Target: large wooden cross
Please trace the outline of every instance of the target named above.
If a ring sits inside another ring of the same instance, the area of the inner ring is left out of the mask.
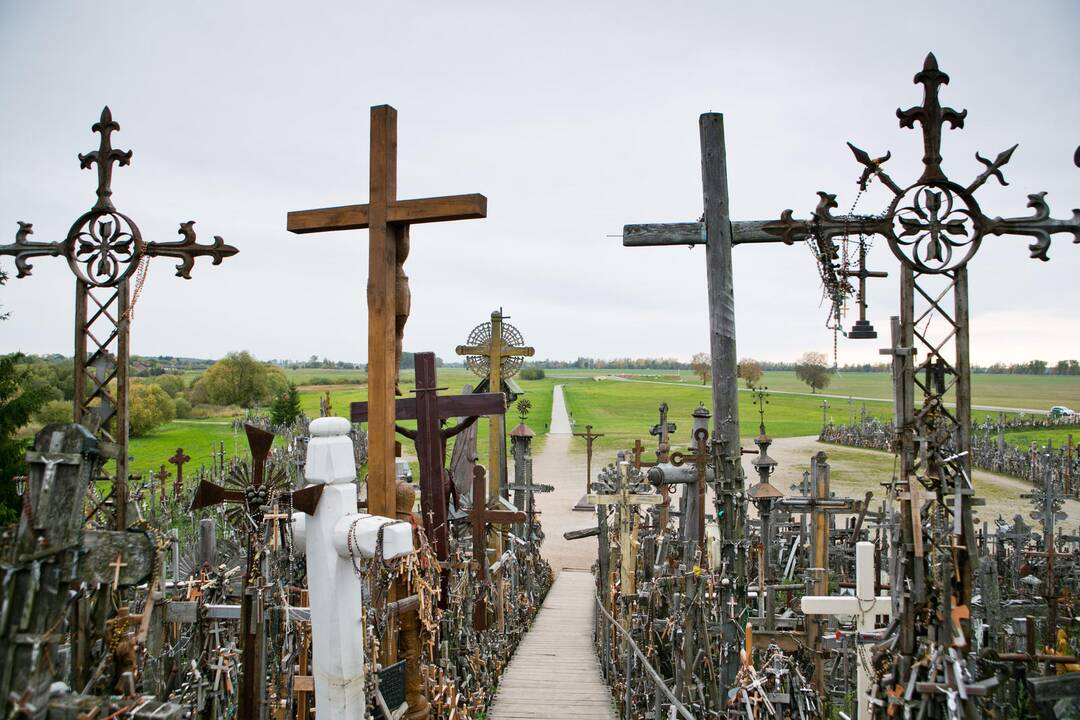
[[[502,384],[502,364],[505,359],[512,357],[531,357],[534,353],[534,348],[527,346],[517,347],[506,343],[503,337],[503,316],[501,310],[491,312],[490,335],[487,342],[474,346],[462,345],[456,347],[455,353],[463,356],[478,355],[487,357],[489,366],[488,387],[490,392],[500,393]],[[508,483],[505,474],[504,450],[505,432],[503,417],[497,416],[489,420],[489,464],[494,476],[488,490],[490,498],[498,497]]]
[[[415,355],[416,381],[415,398],[396,400],[395,413],[398,420],[417,420],[416,431],[396,425],[396,431],[413,440],[416,446],[420,469],[421,503],[423,525],[440,561],[446,563],[449,559],[447,516],[447,499],[453,485],[449,482],[444,469],[446,440],[457,435],[475,422],[479,416],[501,417],[505,412],[505,397],[500,393],[477,393],[452,396],[438,396],[437,382],[434,353],[424,352]],[[352,423],[370,422],[370,402],[353,402],[350,407]],[[445,567],[441,573],[442,591],[439,601],[440,607],[445,608],[448,597],[448,573]],[[449,428],[441,429],[442,421],[455,417],[464,417],[462,421]]]
[[[478,631],[485,630],[487,626],[486,585],[488,570],[486,532],[488,524],[507,524],[525,522],[527,513],[488,509],[486,501],[486,469],[481,465],[475,465],[474,470],[471,512],[473,560],[476,564],[477,582],[474,604],[474,629]]]
[[[368,401],[371,406],[368,441],[368,509],[371,514],[393,517],[395,510],[395,476],[394,403],[404,326],[409,314],[410,296],[404,264],[409,251],[409,228],[411,224],[486,217],[487,201],[483,195],[476,194],[405,200],[397,199],[397,114],[393,107],[384,105],[371,108],[370,170],[369,203],[290,212],[286,221],[289,232],[302,233],[363,229],[369,229],[369,269],[367,289],[368,315]]]

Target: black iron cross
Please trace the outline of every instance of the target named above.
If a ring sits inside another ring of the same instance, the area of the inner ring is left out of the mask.
[[[668,406],[666,402],[659,405],[659,423],[653,426],[650,430],[650,435],[659,437],[658,447],[656,452],[658,463],[667,463],[670,450],[669,435],[677,431],[677,427],[675,423],[669,423],[667,420]]]

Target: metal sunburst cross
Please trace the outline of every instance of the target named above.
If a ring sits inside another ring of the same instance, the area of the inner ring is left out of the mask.
[[[98,168],[97,202],[74,222],[62,242],[32,242],[33,224],[20,221],[14,244],[0,245],[0,255],[14,256],[18,278],[31,275],[30,258],[42,256],[64,256],[76,278],[76,337],[74,379],[74,421],[91,426],[104,441],[113,444],[117,470],[113,486],[114,524],[118,529],[126,527],[127,484],[129,328],[133,303],[129,290],[130,277],[152,257],[165,256],[177,259],[176,275],[189,280],[197,256],[210,256],[215,266],[239,251],[216,236],[211,244],[198,244],[192,221],[181,222],[178,232],[184,238],[176,242],[146,242],[134,221],[114,207],[111,184],[114,165],[125,166],[131,162],[132,151],[112,148],[111,135],[120,129],[106,105],[92,131],[100,135],[99,149],[78,156],[82,169]],[[142,285],[140,280],[135,290],[136,297]]]

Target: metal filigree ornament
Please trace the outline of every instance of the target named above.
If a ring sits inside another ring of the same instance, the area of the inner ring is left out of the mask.
[[[476,347],[489,346],[492,339],[492,322],[487,322],[477,326],[470,332],[465,344],[469,347]],[[490,358],[485,355],[467,355],[464,362],[467,368],[480,377],[487,377],[490,372]],[[502,345],[512,347],[520,347],[524,345],[523,336],[517,328],[509,323],[503,322],[501,336]],[[524,360],[523,356],[503,356],[500,365],[501,379],[507,379],[515,375],[522,367]]]
[[[966,265],[987,235],[1024,235],[1035,239],[1029,246],[1031,257],[1047,261],[1052,234],[1072,233],[1074,243],[1080,243],[1080,209],[1074,209],[1070,219],[1052,219],[1044,192],[1028,195],[1028,205],[1034,212],[1029,217],[991,218],[983,213],[973,193],[992,177],[1007,186],[1002,170],[1012,157],[1017,145],[1000,152],[993,161],[976,152],[976,158],[985,168],[966,188],[950,180],[941,169],[941,133],[946,123],[953,129],[962,129],[967,113],[940,105],[939,89],[950,81],[948,75],[939,70],[934,54],[929,54],[913,81],[923,86],[923,104],[906,110],[897,109],[900,127],[914,129],[917,122],[922,130],[924,150],[922,177],[903,189],[883,169],[891,154],[872,159],[869,154],[848,142],[856,161],[865,167],[858,184],[863,189],[875,177],[894,195],[884,216],[833,216],[831,210],[836,207],[835,195],[819,192],[819,202],[809,221],[796,219],[790,210],[784,211],[778,221],[767,224],[764,229],[787,243],[810,238],[824,246],[818,254],[822,263],[832,264],[837,254],[833,238],[853,232],[884,235],[894,256],[919,272],[931,274],[948,273]],[[835,267],[822,270],[827,276],[835,272]]]

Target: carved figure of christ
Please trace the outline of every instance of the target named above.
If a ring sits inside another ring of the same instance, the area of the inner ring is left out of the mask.
[[[299,234],[365,228],[369,230],[369,262],[367,292],[368,314],[368,400],[370,404],[368,479],[368,509],[373,514],[391,517],[395,511],[395,398],[403,332],[409,314],[410,294],[403,264],[409,251],[409,228],[411,224],[486,217],[487,199],[477,194],[406,200],[397,199],[397,115],[392,107],[384,105],[371,108],[370,171],[369,203],[292,212],[288,213],[287,230]]]

